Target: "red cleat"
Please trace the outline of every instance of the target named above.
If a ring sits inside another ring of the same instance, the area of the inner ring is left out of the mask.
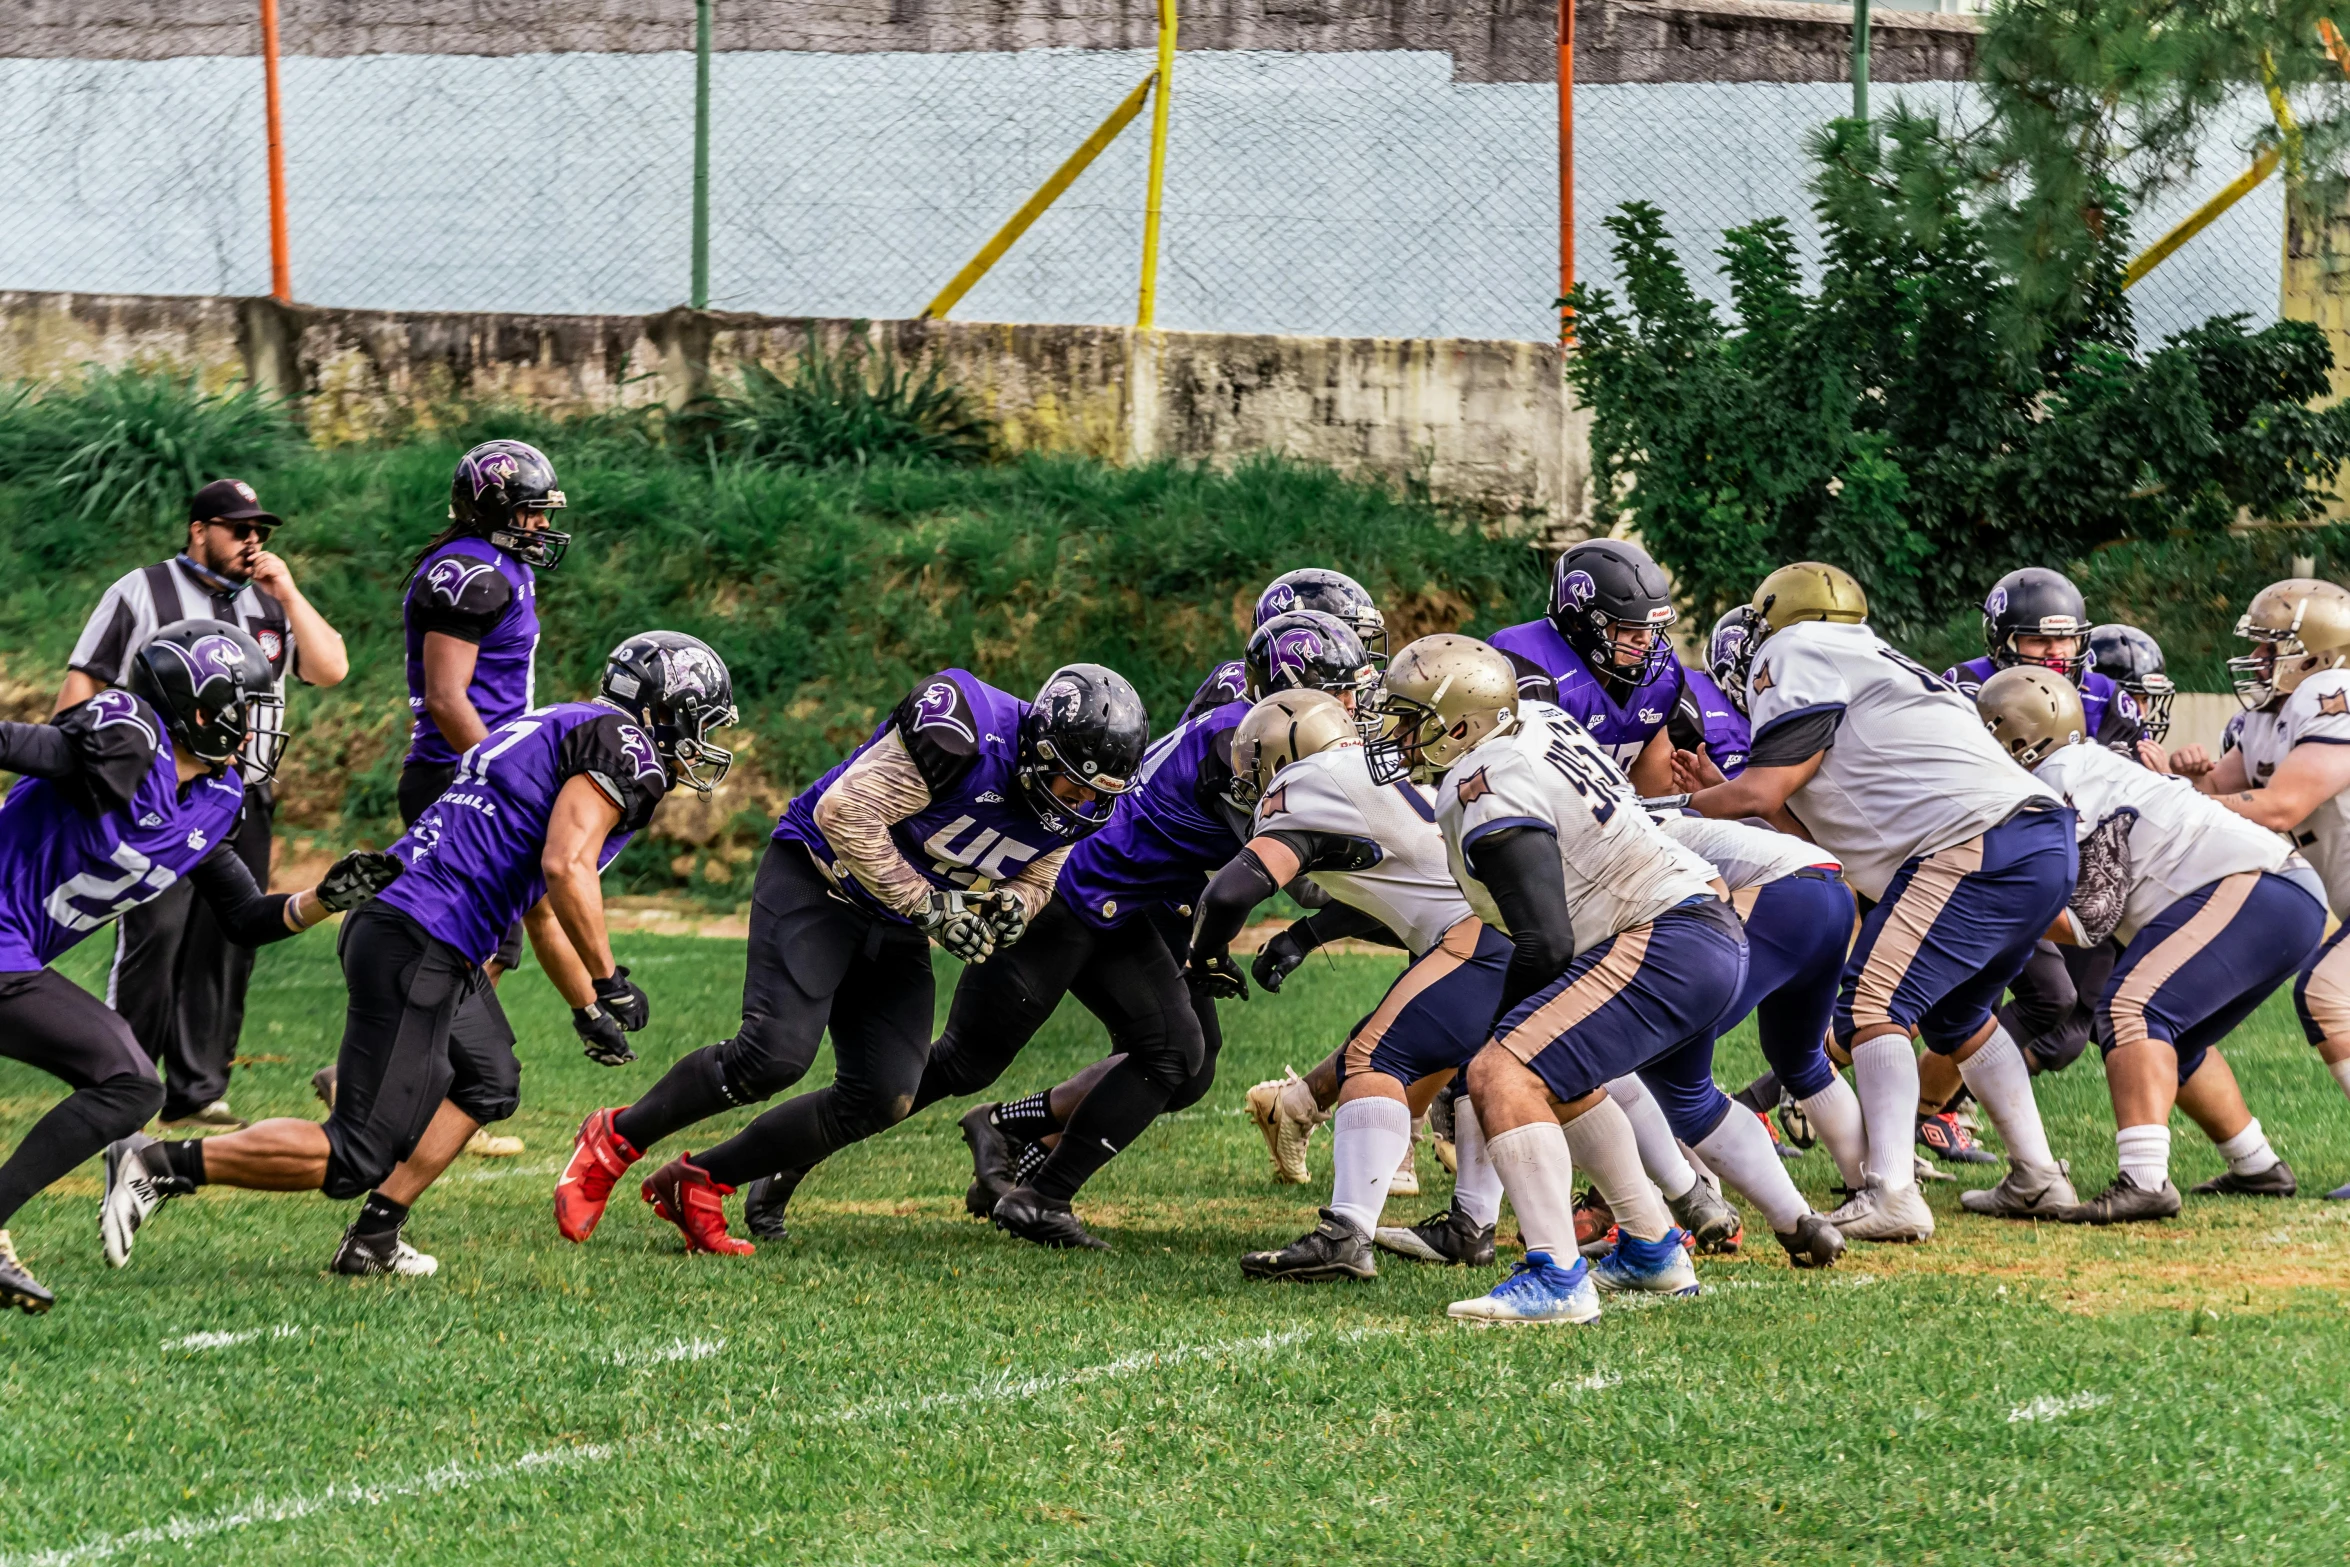
[[[1587,1188],[1575,1201],[1573,1208],[1576,1240],[1579,1253],[1585,1257],[1603,1255],[1614,1247],[1619,1237],[1615,1216],[1604,1198],[1593,1188]]]
[[[715,1182],[705,1171],[687,1162],[688,1154],[670,1161],[642,1184],[642,1195],[660,1217],[676,1225],[684,1235],[689,1253],[702,1252],[724,1255],[748,1255],[755,1251],[754,1244],[728,1234],[722,1199],[733,1194],[736,1188]]]
[[[621,1176],[643,1156],[614,1130],[615,1109],[599,1109],[583,1122],[571,1157],[554,1193],[554,1209],[559,1230],[564,1239],[583,1244],[593,1233]]]

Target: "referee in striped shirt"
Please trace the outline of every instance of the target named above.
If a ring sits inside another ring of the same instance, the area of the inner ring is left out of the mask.
[[[56,711],[61,712],[120,680],[127,658],[163,623],[205,617],[237,624],[255,638],[275,669],[280,697],[289,672],[309,686],[330,687],[345,679],[349,663],[342,638],[300,593],[284,560],[266,548],[280,519],[264,510],[249,483],[224,477],[205,486],[191,499],[186,548],[174,558],[130,572],[108,587],[73,650]],[[230,943],[209,908],[185,880],[121,918],[105,1001],[125,1018],[142,1047],[163,1066],[167,1092],[161,1116],[167,1124],[226,1127],[243,1126],[227,1105],[229,1070],[241,1029],[253,952]],[[274,801],[269,785],[250,786],[236,831],[236,852],[264,889],[269,881]]]

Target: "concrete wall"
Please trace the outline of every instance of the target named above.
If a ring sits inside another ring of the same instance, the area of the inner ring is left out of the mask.
[[[834,351],[861,331],[917,367],[938,360],[998,423],[1010,448],[1073,451],[1120,463],[1163,456],[1226,461],[1267,449],[1397,484],[1424,484],[1431,494],[1484,515],[1557,528],[1569,524],[1581,501],[1583,447],[1566,405],[1554,346],[1518,341],[1359,339],[1136,331],[1128,328],[909,321],[872,323],[678,310],[646,317],[363,312],[280,306],[271,301],[0,292],[0,380],[71,378],[85,365],[168,364],[198,368],[216,385],[242,377],[298,400],[314,441],[334,444],[431,424],[466,404],[517,402],[565,413],[657,402],[677,406],[748,361],[785,369],[812,337]]]

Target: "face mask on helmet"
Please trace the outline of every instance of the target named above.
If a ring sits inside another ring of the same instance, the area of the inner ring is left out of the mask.
[[[177,748],[206,765],[216,777],[233,764],[247,784],[265,783],[274,777],[289,736],[273,671],[257,642],[239,627],[203,618],[161,626],[134,655],[125,684],[162,716]]]
[[[1747,678],[1757,644],[1755,615],[1750,605],[1736,605],[1719,618],[1709,638],[1707,654],[1708,672],[1731,705],[1742,715],[1747,711]]]
[[[1031,810],[1046,831],[1064,840],[1077,840],[1109,823],[1119,799],[1136,787],[1135,773],[1148,742],[1148,719],[1133,687],[1116,673],[1096,664],[1066,665],[1047,680],[1021,724],[1018,780]]]
[[[1352,629],[1375,670],[1387,664],[1388,636],[1384,618],[1368,591],[1350,575],[1323,568],[1300,568],[1275,579],[1258,598],[1252,625],[1260,627],[1275,617],[1310,609],[1333,617]]]
[[[1380,721],[1368,748],[1374,776],[1384,782],[1405,775],[1432,784],[1471,749],[1489,737],[1514,729],[1518,715],[1515,673],[1505,656],[1484,643],[1452,633],[1421,638],[1399,652],[1378,695]]]
[[[2113,623],[2094,627],[2089,638],[2090,668],[2110,679],[2132,698],[2138,709],[2143,737],[2159,743],[2167,738],[2176,687],[2164,671],[2164,659],[2158,643],[2147,633],[2131,625]]]

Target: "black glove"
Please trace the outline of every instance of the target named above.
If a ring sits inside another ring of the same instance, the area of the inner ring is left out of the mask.
[[[644,991],[631,980],[626,966],[617,966],[610,977],[594,980],[595,1006],[610,1014],[619,1027],[626,1032],[640,1031],[649,1023],[649,999]]]
[[[582,1042],[584,1054],[592,1061],[606,1067],[625,1065],[639,1059],[627,1042],[625,1033],[614,1016],[598,1004],[572,1010],[573,1025]]]
[[[1313,947],[1297,937],[1293,926],[1277,933],[1266,942],[1254,962],[1251,971],[1257,985],[1268,993],[1278,993],[1286,977],[1303,963]]]
[[[992,946],[999,950],[1012,946],[1024,935],[1028,920],[1023,902],[1014,891],[998,888],[984,894],[973,895],[973,900],[992,931]]]
[[[404,864],[389,852],[360,850],[348,853],[333,863],[315,886],[314,895],[321,906],[329,912],[345,912],[372,898],[403,874]]]
[[[992,954],[995,946],[994,932],[984,906],[968,901],[963,893],[934,889],[928,910],[919,923],[922,930],[935,939],[951,955],[967,963],[985,962]]]
[[[1208,959],[1194,954],[1189,967],[1188,977],[1194,986],[1213,1000],[1248,1000],[1248,987],[1239,966],[1228,952]]]

